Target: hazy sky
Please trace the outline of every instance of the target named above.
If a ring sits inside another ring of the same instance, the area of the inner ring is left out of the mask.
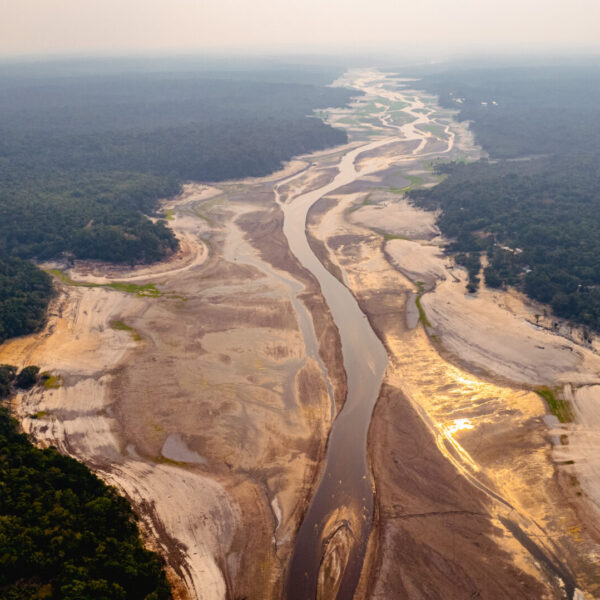
[[[421,54],[426,53],[428,44],[435,43],[438,49],[450,51],[465,50],[475,47],[570,47],[600,47],[600,0],[245,0],[0,0],[0,56],[28,54],[85,53],[173,52],[247,47],[257,50],[292,47],[318,51],[337,46],[348,49],[366,47],[411,48]]]

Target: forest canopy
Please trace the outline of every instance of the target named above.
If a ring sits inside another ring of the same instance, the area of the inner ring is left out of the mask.
[[[52,292],[51,277],[29,262],[14,258],[0,258],[0,343],[8,338],[26,334],[39,328],[44,322],[46,309]]]
[[[163,568],[156,555],[143,547],[134,515],[128,502],[100,480],[83,465],[52,448],[40,450],[33,446],[26,435],[18,433],[16,421],[10,417],[6,408],[0,407],[0,548],[0,597],[6,600],[22,600],[36,598],[51,600],[80,600],[85,597],[100,600],[169,600],[171,595]]]

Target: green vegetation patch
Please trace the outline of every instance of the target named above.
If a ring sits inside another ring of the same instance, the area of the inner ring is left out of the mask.
[[[57,278],[66,285],[78,287],[99,288],[108,288],[125,293],[134,294],[140,297],[149,297],[153,298],[164,297],[172,299],[187,300],[184,296],[171,292],[165,293],[158,289],[154,283],[149,283],[141,285],[127,282],[114,282],[103,284],[73,280],[67,274],[60,270],[56,269],[51,269],[46,271]]]
[[[208,224],[212,226],[214,224],[213,220],[210,215],[211,211],[218,206],[223,205],[227,199],[227,196],[225,194],[221,194],[206,200],[195,206],[193,211],[195,215],[199,218],[203,220]]]
[[[409,105],[407,102],[397,101],[390,104],[390,107],[389,107],[391,111],[401,111]]]
[[[118,331],[126,331],[130,332],[134,341],[141,341],[142,337],[137,331],[122,321],[118,320],[113,320],[110,324],[111,328]]]
[[[174,220],[174,209],[166,209],[163,214],[164,214],[164,218],[169,221]]]
[[[421,302],[421,298],[425,292],[424,286],[424,282],[420,281],[417,281],[416,284],[418,291],[415,301],[417,308],[420,322],[426,327],[431,327],[431,324],[428,320],[424,309]]]
[[[164,570],[157,556],[143,547],[135,516],[128,502],[76,460],[62,455],[54,448],[39,449],[32,445],[27,436],[18,432],[18,425],[5,408],[0,408],[0,527],[0,597],[12,600],[31,599],[64,600],[111,599],[170,600],[171,594]]]
[[[371,206],[376,204],[371,200],[371,194],[369,194],[360,202],[355,204],[346,211],[349,212],[354,212],[365,206]]]
[[[127,293],[134,294],[141,297],[158,297],[163,294],[156,288],[155,284],[151,283],[139,285],[133,283],[119,282],[108,283],[104,286]]]
[[[72,279],[64,272],[58,269],[50,269],[46,272],[58,279],[66,285],[77,287],[102,287],[104,285],[90,282],[78,281]]]
[[[398,240],[409,240],[406,237],[381,231],[382,232],[379,232],[383,237],[385,241]]]
[[[118,320],[112,320],[110,324],[112,329],[120,331],[133,331],[133,328],[127,325],[122,321]]]
[[[393,124],[399,126],[413,121],[413,117],[405,112],[403,111],[393,111],[389,113],[391,117]]]
[[[433,124],[423,125],[417,126],[417,128],[424,132],[429,133],[438,138],[443,139],[448,137],[448,133],[446,133],[446,128],[440,125]]]
[[[565,423],[573,421],[573,415],[572,408],[569,402],[560,397],[560,389],[554,389],[547,387],[539,387],[535,389],[536,393],[544,399],[547,404],[551,414],[555,415],[561,423]]]
[[[57,269],[52,269],[47,272],[58,278],[63,283],[70,286],[94,288],[101,287],[116,289],[115,290],[140,296],[159,297],[162,293],[156,288],[155,284],[151,283],[140,285],[134,283],[122,282],[113,282],[105,284],[73,280],[65,273]]]
[[[404,194],[409,192],[416,187],[423,183],[423,178],[416,176],[408,176],[409,185],[402,188],[392,187],[388,188],[389,191],[395,194]]]
[[[50,373],[46,372],[41,375],[44,385],[44,389],[59,389],[62,385],[62,379],[60,375],[55,376]]]

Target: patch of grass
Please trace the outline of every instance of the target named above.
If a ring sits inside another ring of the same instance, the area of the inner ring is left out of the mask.
[[[371,196],[370,192],[365,199],[361,202],[353,205],[348,211],[349,213],[354,212],[365,206],[369,206],[374,205],[376,204],[370,200]]]
[[[163,294],[156,288],[155,284],[151,283],[140,285],[124,282],[112,282],[114,283],[105,284],[105,287],[109,287],[118,291],[134,294],[141,297],[158,297]]]
[[[374,205],[374,202],[371,201],[371,194],[369,193],[366,198],[362,201],[362,206],[367,206]]]
[[[214,224],[213,220],[210,216],[210,212],[217,207],[225,203],[226,199],[226,194],[220,194],[212,198],[202,201],[198,204],[194,205],[193,212],[197,217],[205,221],[209,225],[213,226]]]
[[[62,380],[60,376],[61,375],[55,376],[47,372],[42,374],[42,378],[44,382],[43,384],[45,389],[59,389],[62,385]]]
[[[447,138],[446,130],[445,132],[445,127],[439,125],[431,124],[426,125],[421,125],[416,127],[424,132],[429,133],[433,136],[439,139]]]
[[[131,327],[126,324],[123,321],[117,320],[114,321],[111,321],[110,325],[112,329],[120,331],[126,331],[130,332],[134,341],[142,341],[142,336]]]
[[[133,328],[129,326],[122,321],[118,320],[113,320],[115,321],[111,321],[110,325],[112,329],[120,331],[133,331]]]
[[[389,191],[395,194],[404,194],[410,191],[415,187],[419,185],[423,182],[423,178],[416,176],[407,176],[410,183],[409,185],[402,188],[392,187],[389,188]]]
[[[402,111],[391,111],[388,113],[391,118],[392,123],[397,126],[405,124],[412,121],[413,117]]]
[[[46,271],[46,272],[60,280],[63,283],[70,286],[81,287],[102,287],[102,285],[100,284],[72,280],[66,273],[58,269],[51,269]]]
[[[407,102],[399,101],[395,101],[389,105],[389,109],[393,111],[405,109],[409,104]]]
[[[409,240],[406,237],[394,234],[392,234],[385,232],[380,232],[383,237],[385,241],[396,240],[396,239],[403,240]]]
[[[164,218],[169,221],[174,220],[174,209],[166,209],[163,214],[164,214]]]
[[[156,463],[161,464],[166,464],[176,466],[187,466],[187,463],[180,461],[173,460],[166,457],[161,454],[156,459]]]
[[[103,284],[77,281],[72,279],[65,273],[57,269],[53,269],[46,271],[57,278],[62,282],[67,285],[78,287],[87,287],[92,288],[99,287],[110,288],[121,292],[133,294],[142,297],[160,297],[164,295],[161,291],[157,289],[155,283],[149,283],[141,285],[125,282],[114,282]],[[168,294],[167,297],[186,300],[186,298],[176,294]]]
[[[553,389],[548,387],[540,386],[535,389],[536,393],[546,402],[551,413],[556,416],[561,423],[571,422],[573,419],[573,415],[571,406],[569,402],[559,397],[559,389]]]
[[[421,281],[414,282],[419,290],[415,301],[419,315],[419,319],[425,327],[431,327],[431,324],[428,320],[424,309],[421,302],[421,298],[425,291],[425,284]]]
[[[42,419],[49,414],[48,413],[47,411],[39,411],[35,413],[28,416],[32,419]]]

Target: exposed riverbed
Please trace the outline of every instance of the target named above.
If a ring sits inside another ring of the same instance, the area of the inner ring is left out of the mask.
[[[35,390],[16,399],[16,413],[40,444],[52,444],[83,461],[130,498],[141,515],[147,541],[165,556],[177,599],[217,600],[234,597],[347,599],[352,598],[562,598],[579,588],[600,595],[599,550],[590,519],[582,518],[596,463],[589,463],[580,484],[574,474],[594,447],[592,431],[585,430],[585,442],[553,454],[552,447],[572,431],[568,425],[547,430],[544,402],[523,384],[535,375],[534,383],[598,383],[598,355],[533,326],[523,299],[500,292],[465,295],[464,275],[442,251],[434,215],[412,208],[403,195],[411,186],[435,184],[431,160],[479,157],[467,128],[429,97],[386,74],[367,70],[349,72],[341,82],[366,93],[350,108],[327,111],[327,120],[351,132],[350,144],[301,158],[271,177],[212,185],[188,184],[183,194],[164,205],[174,213],[171,225],[182,242],[182,251],[167,263],[130,271],[82,262],[68,273],[74,281],[156,283],[157,298],[61,283],[45,332],[0,346],[0,362],[38,365],[60,377],[60,388]],[[594,404],[597,386],[574,394],[581,411]],[[427,288],[420,301],[431,321],[425,329],[414,301]],[[556,456],[572,457],[577,464],[556,465]],[[131,330],[113,327],[123,321]]]
[[[339,161],[335,178],[321,187],[290,198],[282,205],[285,217],[283,230],[292,252],[316,278],[340,333],[344,365],[347,375],[348,393],[343,410],[334,423],[329,439],[324,472],[297,536],[287,579],[285,597],[299,600],[323,595],[327,586],[326,596],[351,599],[359,580],[373,517],[373,483],[366,452],[367,438],[372,410],[379,393],[387,363],[387,352],[349,289],[324,266],[311,249],[306,234],[307,211],[320,199],[385,167],[387,161],[377,152],[382,148],[398,142],[417,141],[406,156],[411,158],[423,151],[430,135],[417,127],[429,123],[428,113],[417,112],[425,105],[418,99],[408,100],[403,93],[385,88],[376,74],[356,79],[353,85],[366,92],[382,95],[391,103],[405,104],[404,114],[412,119],[406,124],[394,126],[386,109],[377,114],[382,127],[390,135],[348,150]],[[446,127],[447,145],[439,154],[452,149],[454,135]],[[396,160],[401,159],[396,149]]]

